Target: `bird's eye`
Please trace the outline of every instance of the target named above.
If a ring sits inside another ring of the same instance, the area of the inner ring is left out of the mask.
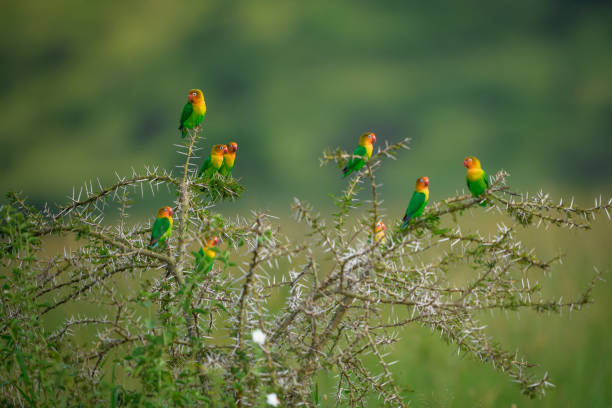
[[[192,95],[195,96],[198,94],[195,92],[193,92]]]

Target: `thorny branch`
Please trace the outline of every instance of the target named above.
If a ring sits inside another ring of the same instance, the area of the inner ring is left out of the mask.
[[[180,177],[156,168],[119,179],[109,187],[94,188],[91,181],[70,197],[70,202],[56,211],[47,206],[42,210],[35,209],[16,193],[9,197],[10,203],[0,207],[3,283],[11,289],[1,292],[0,353],[7,356],[0,387],[0,400],[23,406],[67,393],[71,404],[92,405],[108,404],[108,394],[127,405],[134,401],[160,407],[178,398],[190,407],[215,399],[227,405],[252,406],[262,403],[261,396],[274,391],[286,406],[315,406],[316,373],[322,370],[336,371],[336,405],[366,406],[371,395],[379,396],[387,406],[404,406],[409,403],[405,388],[398,383],[388,354],[401,337],[403,327],[416,324],[431,329],[463,353],[504,372],[529,396],[540,396],[552,385],[547,374],[535,379],[530,364],[517,352],[507,352],[488,336],[479,318],[482,311],[531,309],[542,313],[579,309],[591,302],[593,288],[601,278],[598,271],[589,285],[573,299],[544,298],[538,273],[548,273],[560,257],[544,260],[517,238],[521,229],[549,228],[588,229],[598,213],[610,214],[612,202],[599,199],[589,208],[554,201],[546,194],[527,195],[510,191],[503,169],[493,176],[483,198],[463,194],[430,204],[422,216],[403,231],[398,228],[399,220],[389,221],[385,243],[373,241],[374,224],[385,216],[376,173],[385,160],[408,148],[408,139],[379,148],[362,169],[347,180],[347,188],[333,199],[337,209],[329,218],[315,212],[312,206],[296,198],[292,207],[297,220],[305,224],[308,232],[296,240],[283,235],[270,215],[255,211],[248,219],[229,220],[214,211],[214,202],[239,196],[242,189],[236,180],[215,176],[211,179],[197,178],[191,166],[200,140],[197,132],[191,132],[178,152],[185,156]],[[154,195],[161,185],[176,193],[176,232],[163,250],[147,248],[152,223],[126,222],[133,196],[144,197],[145,185]],[[226,249],[220,249],[210,272],[199,273],[189,252],[213,235],[223,238]],[[488,211],[502,219],[493,233],[485,234],[460,224],[460,218],[471,211]],[[48,255],[44,249],[48,237],[57,235],[76,239],[62,255]],[[354,155],[327,150],[320,161],[341,166]],[[358,194],[363,184],[370,185],[367,215],[358,214]],[[130,376],[135,388],[108,379],[116,371]],[[68,317],[51,329],[45,327],[52,310]],[[116,225],[104,222],[107,208],[118,207],[119,219]],[[249,331],[258,329],[267,336],[260,346],[250,341]],[[449,279],[458,270],[467,274],[464,282]],[[69,377],[60,388],[49,379]],[[76,335],[87,339],[82,346],[73,341]],[[376,364],[365,364],[367,354],[373,356]],[[485,199],[489,204],[483,209],[478,205]]]

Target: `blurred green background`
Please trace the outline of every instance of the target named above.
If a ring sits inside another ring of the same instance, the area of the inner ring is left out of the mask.
[[[0,21],[0,191],[23,190],[35,204],[63,202],[74,186],[97,176],[105,183],[146,165],[171,168],[180,162],[173,145],[179,138],[176,125],[189,88],[203,88],[209,109],[204,124],[205,150],[213,143],[235,141],[240,145],[235,173],[248,189],[240,203],[219,205],[219,212],[246,215],[249,208],[271,208],[286,219],[293,195],[329,209],[328,194],[343,187],[338,169],[319,166],[318,157],[326,146],[352,150],[360,133],[372,129],[381,144],[410,136],[412,150],[382,168],[379,179],[389,217],[402,213],[417,176],[430,176],[432,200],[439,200],[464,188],[463,158],[469,153],[479,157],[490,174],[503,167],[512,173],[510,182],[516,190],[547,190],[563,196],[576,195],[578,204],[591,204],[593,194],[612,194],[612,3],[604,1],[476,1],[384,2],[358,1],[318,2],[257,2],[205,1],[176,4],[162,1],[93,2],[61,1],[2,2]],[[612,358],[610,349],[612,292],[607,284],[596,292],[600,301],[585,312],[569,317],[503,319],[492,328],[509,348],[527,349],[528,357],[549,367],[557,388],[544,401],[528,402],[506,378],[468,360],[459,360],[428,331],[415,329],[410,340],[397,347],[412,369],[404,371],[406,384],[416,389],[414,406],[612,406]],[[589,279],[592,264],[608,271],[612,265],[609,249],[610,225],[607,220],[594,234],[544,235],[539,242],[565,249],[576,260],[562,267],[556,285],[572,294]],[[135,219],[145,218],[164,203],[160,196],[137,205]]]

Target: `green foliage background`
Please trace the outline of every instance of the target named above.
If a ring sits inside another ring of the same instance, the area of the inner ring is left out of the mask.
[[[188,88],[202,87],[209,107],[203,134],[212,142],[236,141],[240,145],[235,173],[248,188],[241,202],[220,209],[228,215],[266,206],[286,216],[293,195],[329,207],[328,194],[344,185],[338,173],[317,163],[321,150],[329,145],[352,149],[360,132],[373,129],[380,141],[412,137],[412,150],[382,169],[384,204],[390,215],[402,213],[417,176],[429,175],[433,200],[441,199],[464,187],[463,156],[474,153],[491,173],[500,168],[509,169],[515,189],[547,190],[588,204],[594,191],[610,197],[612,181],[612,5],[600,1],[400,2],[252,2],[204,1],[185,4],[133,1],[117,3],[64,1],[3,2],[0,23],[0,191],[23,190],[35,203],[62,202],[82,180],[98,177],[104,182],[146,165],[174,166],[179,162],[173,145],[178,139],[177,122]],[[612,400],[612,358],[610,350],[612,294],[608,283],[595,292],[598,303],[572,318],[554,316],[549,320],[498,316],[491,330],[549,369],[558,388],[545,401],[526,401],[506,379],[473,362],[461,360],[425,330],[415,329],[397,349],[405,384],[416,390],[415,406],[501,406],[609,406]],[[540,236],[552,250],[569,245],[574,261],[560,269],[559,288],[573,294],[572,287],[590,279],[591,264],[610,271],[609,224],[582,241],[577,234]],[[141,218],[163,204],[159,197],[135,208]]]

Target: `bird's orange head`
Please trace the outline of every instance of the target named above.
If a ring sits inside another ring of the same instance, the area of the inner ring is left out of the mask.
[[[204,100],[204,96],[202,91],[198,89],[191,89],[188,94],[188,102],[194,104],[199,104],[203,102]]]
[[[211,150],[211,154],[216,155],[221,155],[221,156],[227,153],[228,151],[228,149],[226,145],[222,144],[216,144],[215,146],[214,144]]]
[[[429,184],[429,178],[425,176],[417,179],[416,183],[415,190],[420,191],[427,189]]]
[[[172,218],[173,212],[172,208],[170,206],[167,206],[160,208],[157,213],[157,217],[159,218],[164,217]]]
[[[464,164],[462,165],[468,169],[472,169],[474,168],[479,169],[481,168],[481,164],[479,160],[475,157],[473,156],[469,156],[464,159]]]
[[[378,221],[375,226],[375,231],[378,232],[386,230],[386,226],[385,225],[382,221]]]
[[[360,136],[360,140],[359,143],[362,147],[368,144],[374,144],[376,141],[376,137],[374,133],[370,132],[366,132]]]
[[[236,142],[232,142],[227,145],[228,151],[230,153],[235,153],[237,150],[238,146]]]

